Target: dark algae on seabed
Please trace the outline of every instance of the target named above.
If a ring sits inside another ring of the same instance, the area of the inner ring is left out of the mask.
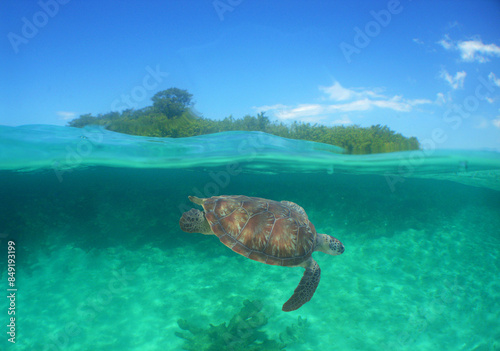
[[[269,339],[266,333],[260,330],[269,322],[267,318],[262,311],[262,302],[245,300],[240,311],[233,316],[228,324],[225,322],[215,326],[210,324],[207,329],[199,328],[189,324],[186,320],[181,319],[177,322],[180,328],[188,332],[175,332],[176,335],[186,340],[183,349],[191,351],[216,351],[220,350],[243,351],[259,351],[263,350],[276,351],[283,350],[286,345]]]
[[[182,338],[186,341],[182,346],[183,350],[196,351],[277,351],[284,350],[287,345],[302,343],[307,325],[307,321],[299,316],[298,323],[287,327],[279,336],[279,341],[270,339],[267,333],[261,329],[268,323],[268,319],[263,310],[263,303],[257,300],[251,301],[245,300],[241,309],[231,319],[228,323],[224,322],[218,325],[214,325],[210,324],[208,328],[201,328],[183,319],[179,319],[177,323],[179,327],[184,332],[174,332],[178,337]]]

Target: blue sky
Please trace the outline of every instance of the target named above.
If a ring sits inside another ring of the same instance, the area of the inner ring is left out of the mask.
[[[97,114],[127,108],[141,108],[151,104],[150,98],[158,91],[173,87],[186,89],[194,95],[195,109],[205,117],[219,119],[231,115],[238,117],[263,111],[273,119],[288,121],[297,120],[328,125],[353,124],[364,126],[383,124],[407,136],[415,136],[429,147],[462,149],[492,148],[500,152],[500,2],[495,0],[431,1],[316,1],[212,0],[184,1],[8,0],[0,3],[0,54],[0,125],[18,125],[38,123],[64,125],[71,119],[85,113]]]

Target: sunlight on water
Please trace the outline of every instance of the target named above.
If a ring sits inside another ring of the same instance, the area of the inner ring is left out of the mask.
[[[402,182],[404,177],[422,177],[452,180],[469,184],[499,189],[500,177],[500,153],[491,151],[437,150],[433,149],[370,155],[343,155],[341,147],[305,141],[286,139],[259,132],[230,132],[176,139],[133,136],[111,132],[101,127],[87,127],[83,129],[43,125],[30,125],[18,127],[0,126],[0,169],[22,171],[51,169],[60,181],[69,170],[89,166],[184,169],[192,167],[202,167],[231,166],[234,173],[241,170],[259,172],[316,172],[358,174],[373,174],[385,176],[391,188]]]
[[[181,350],[186,343],[179,333],[194,337],[177,323],[182,319],[198,332],[199,350],[230,350],[229,344],[207,334],[208,325],[228,324],[246,300],[262,302],[260,335],[257,341],[273,340],[291,350],[499,350],[500,270],[500,194],[499,189],[500,155],[494,152],[449,150],[358,156],[343,155],[333,146],[283,139],[260,133],[230,133],[172,140],[128,136],[93,128],[75,129],[50,126],[28,126],[20,127],[0,127],[0,163],[1,197],[0,226],[2,253],[9,239],[16,242],[17,311],[16,316],[17,350]],[[336,257],[313,253],[322,269],[321,282],[312,300],[295,312],[285,313],[280,310],[301,279],[303,269],[264,265],[237,255],[212,236],[184,233],[178,228],[180,214],[193,206],[187,199],[187,195],[208,196],[221,194],[241,194],[295,202],[303,206],[318,232],[332,234],[344,243],[346,252]],[[4,298],[0,304],[4,323],[9,301]],[[7,273],[2,271],[1,281],[7,282]],[[241,341],[245,337],[240,334],[231,338]]]

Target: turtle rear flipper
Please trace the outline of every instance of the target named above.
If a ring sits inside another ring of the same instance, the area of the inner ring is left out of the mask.
[[[193,196],[188,196],[188,197],[190,201],[199,205],[203,205],[203,203],[205,199],[200,198]]]
[[[214,234],[211,229],[210,226],[202,212],[196,209],[191,209],[190,211],[184,212],[182,216],[179,221],[180,228],[185,232],[194,233],[200,233],[209,235]]]
[[[318,285],[320,280],[321,270],[319,266],[316,261],[312,257],[307,261],[307,265],[303,276],[299,284],[290,299],[283,305],[282,310],[286,312],[297,310],[299,308],[304,304],[309,301],[310,301]]]

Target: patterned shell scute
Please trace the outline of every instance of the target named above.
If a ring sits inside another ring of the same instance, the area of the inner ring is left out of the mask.
[[[205,211],[205,215],[213,231],[219,238],[222,243],[241,255],[257,261],[273,265],[296,265],[307,259],[313,251],[316,235],[314,227],[309,221],[304,211],[297,211],[296,208],[301,209],[298,205],[286,202],[280,202],[244,196],[218,196],[204,200],[203,207]]]

